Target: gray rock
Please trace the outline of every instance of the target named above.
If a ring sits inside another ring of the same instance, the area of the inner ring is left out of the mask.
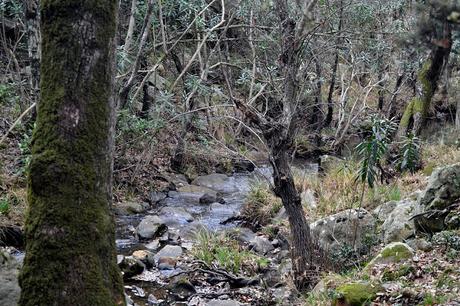
[[[216,216],[222,217],[226,217],[231,216],[234,214],[234,208],[231,207],[227,205],[218,203],[214,203],[210,205],[209,209],[212,214]]]
[[[387,243],[406,240],[414,234],[415,226],[413,220],[411,218],[415,213],[417,203],[413,201],[409,200],[403,200],[398,202],[397,201],[395,208],[387,216],[382,226],[383,239],[384,243]]]
[[[212,190],[226,194],[237,192],[239,190],[234,181],[233,178],[226,176],[228,175],[215,173],[196,178],[193,182],[194,185],[203,186],[212,189]]]
[[[185,175],[173,173],[168,175],[168,180],[177,188],[179,188],[188,185],[188,181]]]
[[[162,201],[167,205],[171,202],[172,203],[181,203],[200,204],[200,199],[206,194],[217,199],[219,196],[217,192],[211,189],[204,186],[188,185],[179,188],[175,191],[170,191],[168,194],[169,197]]]
[[[120,269],[122,272],[124,279],[128,279],[132,277],[140,274],[144,271],[146,267],[144,263],[138,259],[135,258],[131,256],[125,256],[127,257],[123,257],[123,258],[119,264]]]
[[[441,231],[447,228],[445,220],[447,213],[444,214],[440,212],[460,200],[460,163],[436,169],[430,177],[427,188],[426,189],[421,196],[418,207],[417,216],[414,220],[417,230],[430,233]],[[422,213],[437,211],[440,213],[434,213],[424,214]]]
[[[240,242],[247,244],[249,244],[255,239],[256,235],[251,229],[247,228],[239,228],[239,227],[230,231],[229,234],[235,239]]]
[[[124,215],[139,214],[143,213],[147,211],[149,207],[149,203],[128,202],[124,202],[122,203],[118,203],[114,205],[114,208],[115,214],[120,215]]]
[[[365,269],[367,270],[373,267],[378,264],[383,264],[396,263],[408,259],[412,258],[414,254],[414,250],[406,244],[401,242],[394,242],[389,244],[382,249],[377,256],[376,256],[366,265]]]
[[[181,207],[163,207],[160,211],[159,213],[160,217],[164,223],[168,226],[179,225],[191,222],[194,220],[193,216],[183,208]]]
[[[407,241],[407,243],[412,249],[419,250],[426,252],[432,251],[433,247],[432,243],[422,238],[417,238],[415,239],[414,239]]]
[[[314,209],[317,207],[317,203],[316,198],[313,191],[311,189],[307,189],[300,194],[302,205],[304,205],[309,208]]]
[[[156,298],[153,294],[150,294],[148,297],[148,305],[151,306],[155,306],[160,305],[161,301]]]
[[[317,238],[322,247],[327,250],[332,251],[340,249],[343,245],[352,246],[361,253],[365,253],[369,251],[369,247],[368,242],[376,240],[375,227],[376,225],[374,217],[370,213],[363,209],[349,209],[314,222],[311,226],[312,232]]]
[[[287,219],[288,218],[286,210],[284,207],[282,207],[273,219],[274,219],[274,221],[278,222],[282,222],[282,221]]]
[[[183,276],[179,276],[172,279],[170,284],[169,287],[169,292],[174,296],[175,300],[182,301],[188,300],[192,295],[196,294],[196,290],[195,288],[187,278]]]
[[[372,212],[375,217],[381,222],[384,222],[388,216],[394,209],[398,204],[398,201],[390,201],[376,207]]]
[[[145,248],[150,251],[154,252],[158,251],[160,247],[160,243],[158,239],[154,240],[145,245]]]
[[[0,305],[11,306],[16,306],[20,296],[20,288],[18,284],[19,264],[11,255],[7,253],[0,250]]]
[[[166,257],[176,259],[180,257],[183,253],[182,247],[179,246],[167,245],[163,248],[157,253],[154,256],[155,261],[158,262],[159,259],[163,257]]]
[[[242,305],[242,304],[236,301],[232,300],[221,300],[213,299],[206,303],[206,306],[238,306]]]
[[[167,195],[165,193],[161,192],[153,191],[154,192],[150,192],[149,196],[149,200],[151,204],[156,204],[161,201],[165,199]]]
[[[321,169],[322,169],[327,172],[328,171],[332,169],[334,169],[339,165],[343,163],[343,160],[337,157],[330,155],[322,155],[320,158],[320,163]]]
[[[195,221],[186,225],[180,229],[179,235],[182,239],[189,240],[195,240],[197,234],[201,232],[201,231],[205,231],[208,229],[207,228],[203,223]]]
[[[256,236],[250,243],[250,245],[254,251],[260,254],[264,255],[273,250],[274,250],[274,248],[270,241],[266,238],[261,236]]]
[[[202,196],[201,196],[199,200],[200,204],[209,204],[217,202],[223,204],[225,203],[224,199],[222,197],[219,193],[215,193],[209,194],[211,193],[206,193]]]
[[[140,239],[151,239],[160,236],[167,228],[162,219],[155,215],[149,215],[144,218],[139,224],[136,230],[137,234]]]

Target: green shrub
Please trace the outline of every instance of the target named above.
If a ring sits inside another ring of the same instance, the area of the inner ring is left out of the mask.
[[[246,272],[246,274],[254,274],[257,270],[265,268],[269,262],[268,260],[249,251],[244,250],[238,243],[237,241],[223,234],[213,233],[204,229],[196,233],[196,243],[192,251],[192,255],[197,259],[201,260],[209,265],[215,265],[220,268],[236,274],[240,274]]]
[[[0,198],[0,214],[8,215],[7,214],[9,213],[10,209],[10,202],[8,198],[6,197],[2,197],[4,198]]]

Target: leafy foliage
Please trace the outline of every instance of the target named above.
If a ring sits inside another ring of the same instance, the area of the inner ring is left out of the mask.
[[[9,201],[7,197],[4,197],[0,199],[0,214],[4,214],[7,215],[10,210],[10,205]]]
[[[392,133],[396,130],[396,124],[391,120],[374,116],[371,119],[371,129],[370,134],[367,139],[366,139],[356,146],[356,150],[360,158],[360,166],[356,177],[356,181],[360,181],[362,184],[367,183],[370,188],[373,188],[377,179],[379,171],[379,167],[388,149],[388,146],[391,140],[390,138]]]
[[[402,141],[401,156],[399,160],[399,166],[400,171],[409,171],[413,174],[419,168],[420,162],[420,143],[419,138],[412,134],[404,137]]]

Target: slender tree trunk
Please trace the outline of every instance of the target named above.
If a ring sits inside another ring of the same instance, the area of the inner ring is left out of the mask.
[[[129,21],[128,28],[124,43],[123,50],[125,54],[128,54],[130,50],[134,31],[135,23],[135,17],[137,4],[137,0],[132,0],[131,7],[131,9]]]
[[[315,91],[315,97],[314,104],[312,110],[312,115],[310,119],[310,124],[311,128],[316,130],[320,129],[321,125],[323,121],[323,110],[322,87],[322,69],[321,64],[318,58],[315,58],[316,79],[314,91]]]
[[[384,58],[383,54],[379,54],[378,59],[378,81],[381,81],[379,85],[378,96],[378,110],[381,111],[383,110],[385,99],[385,83],[384,79],[385,69]]]
[[[296,22],[289,17],[287,2],[282,0],[277,0],[276,5],[282,29],[282,38],[280,62],[280,68],[284,81],[283,95],[280,101],[282,106],[282,119],[273,126],[264,130],[264,136],[270,149],[272,164],[274,171],[273,175],[276,195],[280,197],[288,215],[292,239],[291,254],[295,284],[298,289],[310,288],[315,280],[316,270],[312,263],[312,255],[311,251],[312,241],[309,225],[306,220],[299,194],[295,187],[294,180],[290,168],[288,156],[288,152],[292,146],[297,123],[297,111],[296,107],[299,88],[297,78],[299,67],[299,55],[300,40]]]
[[[437,88],[439,79],[448,60],[450,54],[452,43],[452,39],[451,26],[446,23],[444,30],[444,37],[440,40],[431,53],[430,57],[424,64],[419,72],[416,87],[416,97],[409,102],[401,119],[398,132],[398,137],[410,134],[418,136],[420,133],[427,117],[431,102]]]
[[[110,210],[111,200],[115,116],[114,77],[115,69],[114,60],[117,6],[117,0],[69,1],[41,0],[42,53],[40,105],[32,145],[32,156],[28,181],[29,185],[28,201],[29,207],[25,228],[26,236],[26,255],[20,278],[22,291],[19,306],[50,305],[71,305],[75,306],[102,305],[125,305],[121,275],[116,263],[115,232],[113,217]]]
[[[271,154],[273,158],[272,164],[274,171],[273,175],[275,188],[274,191],[276,195],[280,197],[288,215],[292,240],[291,241],[291,251],[292,265],[294,273],[294,280],[295,284],[298,289],[311,288],[316,277],[318,277],[318,272],[313,265],[312,256],[312,240],[310,232],[310,228],[305,216],[298,191],[296,190],[294,181],[288,160],[287,149],[289,146],[284,145],[277,147],[271,147]]]
[[[323,126],[328,127],[332,123],[333,117],[334,106],[333,99],[333,93],[334,93],[337,74],[339,59],[339,49],[340,48],[336,47],[336,51],[332,70],[331,81],[329,88],[328,96],[327,101],[327,114]],[[343,0],[340,0],[340,11],[338,29],[339,36],[343,26],[343,11],[344,5]],[[341,44],[341,39],[337,39],[337,46]]]
[[[39,0],[30,0],[25,2],[26,4],[26,22],[27,26],[28,46],[28,52],[30,63],[31,76],[30,79],[31,97],[33,102],[38,102],[39,91],[40,73],[40,56],[41,52],[40,47],[40,21],[39,4]]]
[[[397,99],[398,93],[404,79],[404,73],[400,73],[402,74],[399,74],[394,87],[391,98],[388,105],[387,114],[388,118],[393,118],[395,115],[395,104]]]
[[[458,101],[457,99],[456,111],[455,126],[457,131],[460,131],[460,98]]]

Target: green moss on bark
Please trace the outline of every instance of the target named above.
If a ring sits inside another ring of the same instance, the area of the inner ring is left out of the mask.
[[[43,0],[41,4],[42,28],[41,99],[38,110],[37,123],[32,142],[32,157],[29,173],[28,211],[25,230],[26,234],[26,256],[20,278],[22,293],[19,305],[125,305],[121,276],[116,263],[114,224],[110,209],[114,113],[115,103],[113,97],[113,59],[117,4],[115,0],[72,1],[68,0]]]

